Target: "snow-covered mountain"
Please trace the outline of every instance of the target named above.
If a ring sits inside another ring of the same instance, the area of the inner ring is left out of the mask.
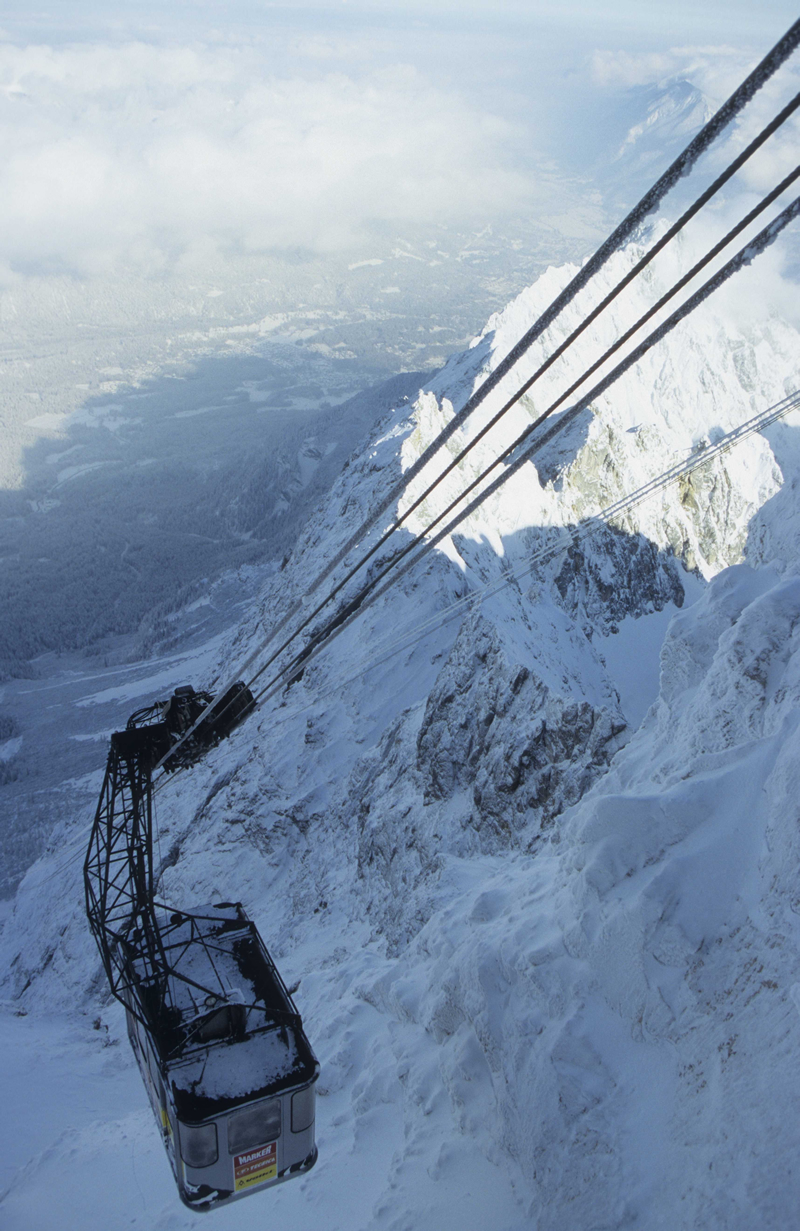
[[[795,1217],[800,996],[796,902],[800,580],[797,547],[797,416],[750,439],[576,545],[564,531],[800,385],[798,334],[776,318],[743,328],[712,301],[648,357],[335,640],[294,685],[158,795],[162,895],[177,904],[241,898],[256,919],[296,997],[321,1062],[317,1169],[306,1178],[213,1215],[219,1228],[275,1225],[482,1231],[790,1227]],[[60,1226],[192,1227],[197,1219],[181,1208],[82,915],[79,867],[89,817],[67,817],[47,856],[29,871],[1,937],[4,1054],[15,1093],[34,1090],[6,1144],[5,1219],[9,1228],[45,1228],[55,1193]],[[268,576],[258,602],[219,651],[216,682],[229,677],[315,577],[575,270],[549,269],[418,394],[392,411],[343,472],[281,571]],[[666,261],[566,359],[472,453],[464,471],[472,477],[669,282],[673,267]],[[545,340],[558,342],[635,259],[635,249],[618,255]],[[456,489],[451,477],[400,534],[420,528]],[[455,600],[505,579],[459,619],[443,620]],[[489,419],[500,393],[447,446],[452,451]],[[534,345],[513,378],[521,383],[540,363],[546,342]],[[554,554],[530,569],[532,555],[551,542]],[[407,502],[442,462],[435,461],[412,486]]]
[[[604,190],[614,199],[628,197],[632,202],[641,194],[641,185],[650,181],[666,163],[677,156],[714,113],[715,108],[701,90],[688,79],[680,77],[666,83],[634,87],[628,91],[629,125],[616,150],[605,152],[606,156],[598,161],[597,172],[603,183]],[[620,107],[620,119],[625,110]]]

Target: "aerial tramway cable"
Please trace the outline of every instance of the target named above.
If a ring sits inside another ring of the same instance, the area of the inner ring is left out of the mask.
[[[467,611],[477,608],[487,599],[514,584],[518,584],[532,573],[537,565],[560,554],[589,537],[601,526],[607,526],[627,512],[679,479],[691,473],[730,450],[752,435],[758,433],[800,407],[800,391],[795,391],[782,400],[734,428],[717,440],[692,451],[689,455],[604,509],[588,517],[573,527],[554,525],[546,528],[555,532],[562,531],[558,538],[545,544],[530,556],[522,567],[456,600],[422,623],[415,625],[405,633],[385,639],[353,673],[340,672],[313,701],[294,708],[285,718],[295,718],[316,703],[339,692],[341,688],[414,646]]]
[[[754,154],[800,106],[799,92],[639,260],[594,309],[580,323],[479,431],[467,443],[427,487],[395,520],[293,632],[273,653],[265,666],[269,666],[302,630],[309,625],[432,493],[462,462],[518,401],[552,366],[601,314]],[[371,516],[371,523],[403,493],[445,441],[477,406],[497,383],[493,374],[409,469],[380,507]],[[363,525],[310,585],[307,594],[313,592],[363,536]],[[251,665],[263,648],[273,639],[303,604],[296,604],[248,660],[244,667]],[[774,195],[762,207],[770,203]]]
[[[678,181],[688,175],[702,154],[800,44],[800,24],[798,20],[708,122],[532,326],[436,437],[402,478],[365,520],[307,588],[306,595],[314,592],[352,550],[357,547],[382,514],[401,497],[408,486],[531,347],[591,279],[634,233],[648,215],[652,213]],[[709,187],[609,296],[589,319],[594,319],[720,189],[791,115],[800,103],[800,96],[796,96]],[[407,509],[354,569],[361,568],[412,511]],[[303,606],[301,602],[294,605],[270,632],[265,644],[269,644]],[[245,671],[259,654],[257,649],[240,670]],[[587,320],[575,334],[576,338],[591,321]],[[317,614],[316,609],[301,627]]]
[[[800,176],[800,166],[786,177],[619,339],[497,457],[431,522],[385,564],[381,571],[372,579],[311,637],[310,641],[284,666],[277,671],[255,698],[256,705],[297,677],[322,646],[344,629],[367,604],[376,600],[432,550],[486,499],[498,490],[541,448],[612,385],[668,333],[735,273],[766,249],[800,212],[800,198],[796,199],[692,295],[609,373],[571,407],[563,411],[554,425],[513,460],[503,473],[485,488],[431,539],[427,537],[493,470],[511,458],[551,414],[672,298]],[[273,660],[271,659],[250,678],[248,686],[261,676]],[[397,565],[419,546],[418,553],[397,572]],[[394,574],[389,581],[384,581],[389,573]]]
[[[346,628],[355,616],[380,597],[486,500],[497,491],[542,447],[622,376],[654,346],[732,276],[766,249],[789,223],[800,214],[799,196],[650,334],[603,379],[561,415],[557,423],[525,449],[503,472],[430,539],[426,536],[489,475],[491,471],[511,457],[554,408],[569,396],[570,390],[522,433],[454,500],[419,534],[385,565],[383,569],[331,620],[316,633],[302,651],[274,676],[256,697],[257,704],[297,677],[321,646]],[[395,567],[418,546],[418,553],[397,572]],[[380,584],[391,571],[394,575],[379,589]],[[585,373],[576,384],[580,386],[586,378]]]
[[[740,86],[597,252],[449,423],[322,572],[311,582],[307,593],[313,592],[359,541],[386,508],[405,491],[412,480],[556,317],[678,180],[687,173],[712,141],[800,43],[800,24],[799,20]],[[510,398],[490,423],[360,559],[256,672],[252,680],[259,678],[301,632],[305,630],[342,589],[480,439],[652,259],[764,142],[794,113],[800,103],[800,95],[791,100],[639,262],[518,392]],[[476,486],[474,482],[428,527],[388,563],[354,601],[359,607],[365,596],[438,522]],[[296,603],[247,660],[240,672],[250,666],[304,604]],[[717,246],[714,254],[788,186],[791,176]],[[352,600],[320,633],[312,635],[311,647],[341,624],[354,604]],[[307,645],[300,655],[275,676],[275,680],[290,671],[299,659],[307,659],[310,649]],[[654,312],[642,318],[614,349],[618,349]],[[609,352],[576,383],[580,384],[613,352]],[[554,405],[531,426],[527,434],[555,409]],[[684,285],[712,256],[707,257],[680,285]],[[508,457],[507,449],[489,470]],[[566,421],[562,414],[559,425]]]

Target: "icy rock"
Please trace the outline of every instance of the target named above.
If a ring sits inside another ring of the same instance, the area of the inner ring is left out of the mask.
[[[589,546],[574,544],[566,550],[564,561],[555,578],[555,586],[566,609],[578,619],[586,635],[590,638],[596,633],[617,633],[617,625],[627,614],[636,617],[660,610],[670,603],[679,608],[683,605],[685,593],[677,563],[670,553],[661,553],[653,543],[640,534],[626,535],[615,529],[603,527],[595,532]]]
[[[468,787],[472,788],[471,821],[486,851],[509,844],[523,827],[531,836],[552,822],[567,805],[578,801],[620,746],[619,737],[626,725],[618,708],[598,706],[565,690],[559,695],[531,666],[508,658],[496,629],[479,618],[463,625],[449,658],[428,697],[417,740],[417,768],[422,777],[425,803],[444,800]]]

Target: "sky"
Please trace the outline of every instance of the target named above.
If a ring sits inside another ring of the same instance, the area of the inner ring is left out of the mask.
[[[187,278],[209,261],[295,248],[322,254],[357,252],[381,229],[471,225],[552,213],[577,176],[591,195],[593,171],[625,134],[626,109],[639,91],[687,75],[717,103],[797,17],[788,4],[717,3],[579,4],[422,0],[282,4],[178,0],[167,7],[147,3],[77,4],[61,1],[36,6],[7,4],[0,22],[0,285],[13,288],[33,276]]]

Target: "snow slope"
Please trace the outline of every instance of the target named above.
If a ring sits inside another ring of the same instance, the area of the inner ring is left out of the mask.
[[[776,319],[743,329],[712,304],[594,406],[562,445],[528,465],[418,569],[344,631],[294,686],[159,796],[163,895],[177,904],[240,898],[253,914],[296,997],[321,1062],[318,1167],[307,1177],[213,1215],[219,1228],[275,1225],[482,1231],[791,1227],[797,1204],[796,1058],[800,1034],[795,897],[800,588],[792,465],[799,419],[752,439],[573,549],[562,531],[797,385],[797,333]],[[1,938],[4,1064],[23,1100],[20,1072],[45,1089],[6,1153],[12,1166],[1,1201],[8,1228],[47,1228],[57,1192],[59,1226],[180,1228],[199,1220],[179,1206],[127,1051],[119,1008],[109,1004],[81,912],[78,866],[88,818],[72,817],[23,883]],[[475,385],[570,276],[551,269],[425,387],[417,401],[388,415],[371,446],[352,459],[285,565],[220,655],[220,679],[248,654]],[[504,575],[509,584],[466,615],[402,646],[397,640],[463,595]],[[507,426],[478,446],[468,466],[476,469],[545,402],[540,386]],[[545,541],[561,549],[520,582],[513,579]],[[625,252],[598,281],[597,297],[635,254]],[[637,309],[636,296],[614,318],[616,329]],[[537,347],[520,367],[519,381],[537,364]],[[654,654],[662,648],[656,696]]]

